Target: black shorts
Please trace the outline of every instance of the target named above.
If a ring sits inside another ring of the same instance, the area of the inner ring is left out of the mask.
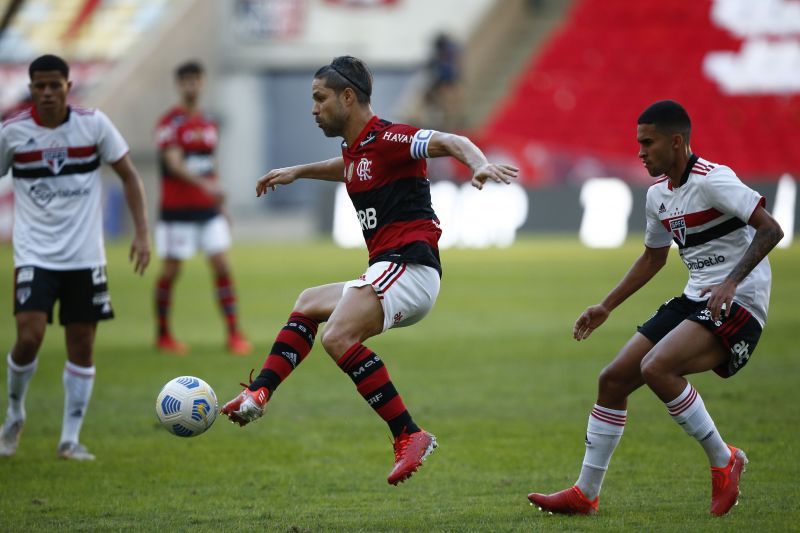
[[[730,354],[729,360],[714,369],[717,374],[725,378],[732,376],[746,364],[756,347],[762,331],[761,325],[748,310],[733,301],[730,312],[722,320],[716,321],[711,320],[711,313],[706,306],[707,301],[694,301],[683,295],[671,299],[661,306],[652,318],[637,328],[637,331],[656,344],[684,320],[689,320],[702,325],[718,337]]]
[[[59,300],[59,323],[62,325],[79,322],[94,322],[111,319],[114,315],[108,290],[105,266],[78,270],[56,271],[33,266],[23,266],[15,269],[14,314],[27,311],[39,311],[47,313],[48,323],[52,323],[53,308],[56,300]]]

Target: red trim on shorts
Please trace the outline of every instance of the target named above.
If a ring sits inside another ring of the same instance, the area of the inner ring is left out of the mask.
[[[390,281],[388,283],[381,291],[385,293],[404,273],[406,269],[406,264],[404,263],[399,273],[397,273],[395,277]]]
[[[398,265],[395,263],[390,263],[390,266],[377,278],[374,281],[370,282],[373,286],[377,286],[377,285],[381,280],[385,276],[391,271],[395,269]]]
[[[740,330],[749,320],[752,315],[744,307],[739,307],[739,308],[732,318],[725,324],[716,331],[717,335],[731,336]]]

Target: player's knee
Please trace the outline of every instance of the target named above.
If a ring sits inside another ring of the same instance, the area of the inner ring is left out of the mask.
[[[621,381],[618,370],[612,365],[607,365],[600,373],[598,377],[598,387],[601,392],[605,392],[615,390],[619,385]]]
[[[613,398],[621,400],[625,398],[634,390],[638,387],[639,377],[631,374],[631,369],[626,369],[610,364],[603,369],[598,378],[598,392],[604,397],[609,398]],[[634,370],[638,373],[638,367]]]
[[[71,339],[67,345],[68,357],[70,361],[81,366],[92,366],[92,360],[93,344],[91,339]]]
[[[160,286],[165,285],[173,285],[180,275],[178,269],[173,271],[164,271],[159,275],[158,284]]]
[[[664,368],[659,358],[649,355],[643,359],[640,365],[640,369],[642,377],[646,383],[651,383],[661,378],[664,374]]]
[[[15,355],[27,361],[34,359],[43,340],[43,333],[33,328],[26,328],[20,330],[18,333],[15,349]]]
[[[294,311],[308,316],[312,315],[318,306],[317,303],[317,298],[315,298],[315,291],[312,289],[306,289],[301,292],[296,301],[293,309]]]
[[[340,358],[350,347],[358,341],[351,335],[334,325],[329,324],[324,330],[321,338],[321,342],[327,353],[336,359]]]

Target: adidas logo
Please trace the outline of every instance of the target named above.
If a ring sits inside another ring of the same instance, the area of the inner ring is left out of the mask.
[[[658,211],[659,214],[663,214],[666,210],[666,209],[663,203],[661,203],[661,204]]]
[[[31,138],[27,139],[29,140],[25,143],[25,146],[35,145],[36,143],[35,139],[31,137]]]
[[[297,354],[293,352],[282,352],[282,355],[289,360],[293,367],[296,367],[297,363]]]

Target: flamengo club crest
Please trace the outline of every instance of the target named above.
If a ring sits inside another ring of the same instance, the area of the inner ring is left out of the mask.
[[[372,179],[371,172],[372,161],[366,158],[361,158],[356,167],[356,174],[359,178],[360,181],[366,181]]]
[[[43,159],[45,163],[54,175],[59,174],[67,159],[67,148],[62,147],[60,148],[50,148],[43,150]]]
[[[674,237],[679,241],[681,245],[685,245],[686,229],[685,218],[681,217],[669,220],[670,229]]]

